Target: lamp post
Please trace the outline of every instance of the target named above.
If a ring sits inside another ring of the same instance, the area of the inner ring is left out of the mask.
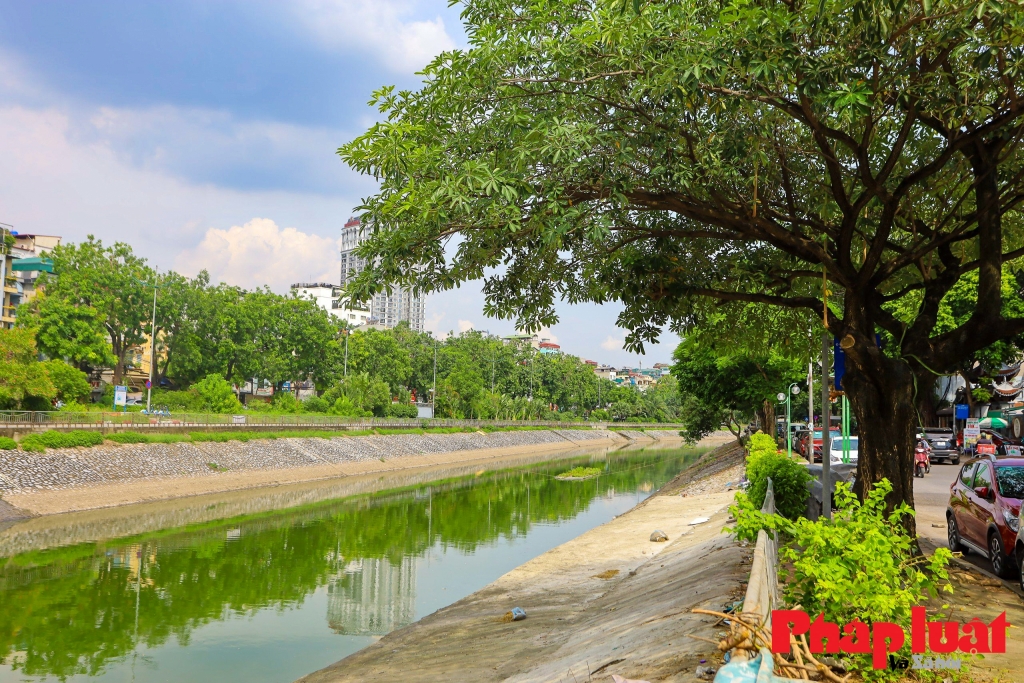
[[[436,420],[436,412],[435,408],[436,404],[436,376],[437,354],[437,340],[435,337],[434,342],[434,350],[433,373],[433,380],[431,394],[431,418]]]
[[[800,388],[796,383],[792,383],[789,387],[788,392],[784,393],[780,392],[777,396],[779,403],[785,402],[786,410],[786,426],[787,456],[792,458],[792,441],[791,418],[791,396],[797,396],[800,392]]]

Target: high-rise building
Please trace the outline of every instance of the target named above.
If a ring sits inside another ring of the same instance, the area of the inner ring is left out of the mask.
[[[425,315],[424,298],[404,289],[395,289],[390,293],[384,292],[374,295],[368,306],[371,313],[371,321],[385,327],[393,327],[402,321],[407,321],[413,330],[424,331]],[[340,287],[343,288],[366,267],[366,261],[354,251],[365,238],[367,226],[362,223],[359,218],[352,217],[346,222],[341,234],[341,262]]]

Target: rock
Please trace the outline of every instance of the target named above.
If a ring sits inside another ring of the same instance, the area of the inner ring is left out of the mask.
[[[695,671],[697,677],[703,680],[713,680],[717,671],[715,667],[709,666],[698,666]]]
[[[650,537],[650,542],[665,542],[669,540],[667,535],[663,532],[659,530],[655,530]]]

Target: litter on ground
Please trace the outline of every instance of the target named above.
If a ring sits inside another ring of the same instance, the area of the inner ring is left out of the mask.
[[[709,521],[709,517],[699,517],[689,521],[688,525],[692,526],[701,524],[705,523]]]

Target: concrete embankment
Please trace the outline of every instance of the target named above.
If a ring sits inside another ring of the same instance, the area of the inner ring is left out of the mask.
[[[348,437],[158,444],[114,445],[82,449],[56,449],[43,454],[0,450],[0,494],[6,504],[4,516],[55,514],[267,486],[272,486],[473,461],[497,457],[554,453],[587,447],[617,446],[636,442],[679,441],[676,432],[618,432],[603,430],[558,430],[554,429],[484,433],[409,434]]]
[[[718,610],[740,598],[749,572],[749,551],[721,533],[734,495],[728,484],[737,482],[742,472],[742,454],[734,445],[720,448],[631,511],[516,568],[487,587],[403,629],[391,633],[372,646],[302,679],[302,683],[329,683],[377,681],[512,681],[517,682],[610,681],[613,674],[651,681],[691,681],[701,660],[714,667],[721,663],[716,649],[701,638],[717,639],[716,620],[691,613],[694,606]],[[528,616],[522,621],[507,623],[500,617],[515,605],[524,608]],[[656,528],[668,534],[669,543],[655,543],[648,540]],[[709,520],[695,525],[689,523],[705,516]]]

